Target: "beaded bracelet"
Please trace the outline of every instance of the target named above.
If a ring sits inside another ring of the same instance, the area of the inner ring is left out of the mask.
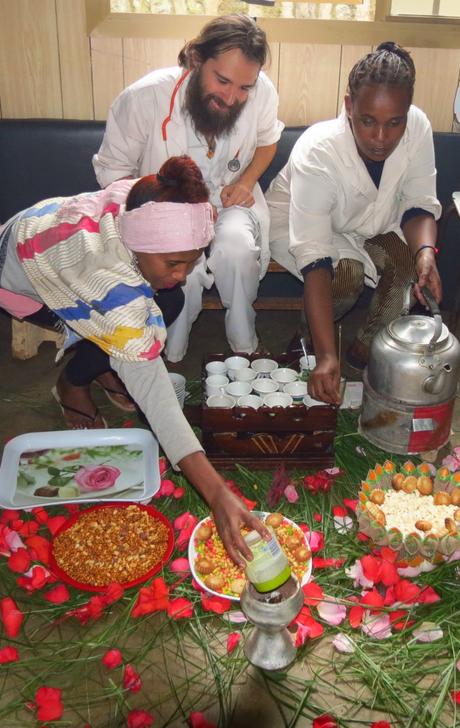
[[[423,250],[428,248],[433,250],[435,254],[438,254],[439,250],[435,246],[427,244],[420,246],[414,255],[414,261],[415,261],[419,253]]]

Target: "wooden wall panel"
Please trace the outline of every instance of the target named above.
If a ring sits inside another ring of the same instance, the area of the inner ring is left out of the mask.
[[[340,77],[337,104],[337,114],[339,114],[341,110],[348,83],[348,77],[352,68],[358,60],[366,54],[372,51],[372,46],[355,45],[357,46],[342,46],[341,51]]]
[[[280,119],[289,125],[311,124],[316,121],[333,118],[336,114],[339,79],[341,47],[337,45],[295,44],[283,44],[280,49],[279,92],[280,96]]]
[[[124,86],[126,86],[153,70],[177,65],[177,56],[184,44],[184,39],[149,39],[127,38],[123,40],[123,66]]]
[[[61,85],[63,105],[63,117],[73,119],[92,119],[94,115],[91,76],[91,66],[90,43],[86,31],[85,0],[58,0],[57,5],[57,19],[59,43],[59,55],[61,74]]]
[[[0,0],[0,112],[3,117],[22,118],[32,117],[105,119],[111,102],[124,87],[150,70],[174,64],[183,39],[115,38],[94,35],[89,39],[85,29],[84,0]],[[303,124],[333,117],[340,110],[349,71],[355,61],[371,48],[366,45],[351,45],[288,43],[271,42],[272,63],[267,72],[280,93],[280,118],[288,124]],[[452,130],[453,105],[460,69],[460,50],[415,48],[412,51],[417,70],[415,102],[429,114],[434,130]]]
[[[452,131],[453,125],[453,105],[459,77],[460,65],[460,50],[448,49],[430,49],[415,48],[410,49],[416,68],[416,81],[414,99],[414,103],[426,112],[430,119],[433,129],[440,131]]]
[[[271,62],[264,71],[271,80],[275,87],[278,89],[279,83],[279,67],[280,45],[279,43],[270,43]]]
[[[43,117],[62,118],[61,79],[60,75],[55,0],[14,0],[0,0],[0,95],[2,116],[16,118]]]
[[[111,103],[124,87],[122,55],[122,40],[117,38],[99,37],[91,37],[91,52],[93,87],[94,109],[94,118],[98,120],[105,120]]]

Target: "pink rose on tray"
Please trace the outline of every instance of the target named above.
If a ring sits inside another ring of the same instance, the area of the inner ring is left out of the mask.
[[[82,492],[100,491],[112,487],[121,473],[119,469],[115,467],[107,465],[97,465],[93,466],[85,466],[79,469],[74,477],[77,484]]]

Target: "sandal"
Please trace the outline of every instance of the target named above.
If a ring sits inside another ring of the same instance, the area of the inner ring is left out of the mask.
[[[96,379],[93,383],[100,387],[107,397],[110,402],[119,409],[125,412],[135,412],[137,408],[136,409],[136,405],[126,390],[122,391],[109,387],[103,384]],[[124,405],[117,400],[116,397],[123,397],[126,401],[126,405]]]
[[[58,404],[64,418],[71,429],[102,429],[99,427],[95,427],[95,423],[98,418],[100,418],[103,424],[103,428],[107,429],[108,425],[105,419],[101,415],[97,407],[93,416],[80,410],[63,403],[60,398],[56,387],[52,387],[51,393]],[[74,425],[66,418],[66,411],[76,414],[86,419],[91,423],[87,428],[85,427],[81,428]]]

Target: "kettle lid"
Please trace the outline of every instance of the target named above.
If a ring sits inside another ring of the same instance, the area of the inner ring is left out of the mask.
[[[427,346],[432,341],[435,331],[435,321],[431,316],[415,315],[403,316],[393,321],[388,324],[388,330],[392,338],[403,344],[408,345],[412,344],[416,345]],[[445,324],[442,324],[441,332],[434,345],[435,349],[439,348],[446,344],[450,335],[449,330]]]

